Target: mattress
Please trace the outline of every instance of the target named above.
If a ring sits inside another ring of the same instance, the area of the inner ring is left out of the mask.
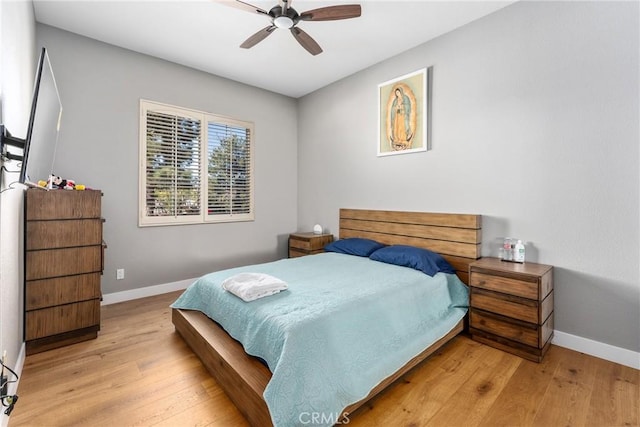
[[[343,409],[367,396],[374,387],[451,330],[466,314],[468,306],[468,289],[454,274],[439,273],[432,277],[413,269],[384,263],[357,256],[334,253],[324,253],[315,255],[229,269],[208,274],[195,281],[173,304],[173,308],[201,311],[222,326],[232,337],[240,342],[247,353],[263,359],[273,375],[263,394],[275,427],[305,424],[311,418],[315,425],[332,425],[338,421]],[[289,289],[248,303],[224,290],[220,284],[227,278],[242,272],[269,274],[286,282]]]

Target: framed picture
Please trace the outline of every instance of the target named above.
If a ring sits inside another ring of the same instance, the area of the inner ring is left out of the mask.
[[[430,124],[428,119],[430,114],[430,96],[431,68],[425,68],[378,85],[378,144],[377,152],[378,156],[382,156],[411,153],[427,151],[430,132]]]

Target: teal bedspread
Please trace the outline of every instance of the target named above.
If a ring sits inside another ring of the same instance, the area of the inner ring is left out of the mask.
[[[451,330],[466,313],[468,304],[468,289],[455,275],[438,273],[433,278],[413,269],[383,263],[366,258],[335,253],[314,255],[225,270],[206,275],[194,282],[173,304],[173,308],[198,310],[215,320],[234,338],[242,343],[247,353],[262,358],[273,374],[264,394],[275,427],[302,425],[333,425],[345,407],[366,397],[374,387]],[[289,288],[280,293],[247,303],[220,288],[223,280],[239,272],[255,272],[269,274],[285,281]]]

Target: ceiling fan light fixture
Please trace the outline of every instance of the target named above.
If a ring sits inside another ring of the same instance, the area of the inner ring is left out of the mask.
[[[329,21],[353,18],[361,16],[361,6],[357,4],[338,5],[322,7],[304,12],[300,15],[294,8],[290,7],[291,0],[279,0],[279,4],[272,7],[268,12],[262,9],[245,2],[244,0],[236,0],[232,3],[227,0],[224,0],[225,3],[233,4],[237,7],[241,8],[253,13],[258,13],[267,16],[271,21],[270,25],[258,31],[243,42],[239,47],[247,49],[252,47],[263,40],[278,28],[285,29],[289,29],[291,33],[301,46],[314,56],[320,54],[323,50],[311,36],[296,26],[301,21]]]
[[[284,16],[279,16],[275,18],[274,17],[273,23],[276,27],[280,28],[289,29],[293,27],[294,23],[293,19],[287,16],[282,15]]]

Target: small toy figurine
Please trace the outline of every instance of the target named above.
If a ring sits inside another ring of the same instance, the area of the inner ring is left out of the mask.
[[[43,181],[39,182],[39,185],[52,189],[59,189],[72,190],[76,189],[79,190],[83,190],[87,188],[83,185],[76,185],[74,180],[67,179],[63,179],[59,176],[51,175],[49,179],[46,183]]]
[[[61,188],[62,181],[63,181],[61,177],[53,175],[51,175],[48,180],[47,183],[47,188],[52,189]]]
[[[72,180],[62,180],[62,184],[63,184],[62,188],[66,190],[73,190],[75,186],[75,182]]]

